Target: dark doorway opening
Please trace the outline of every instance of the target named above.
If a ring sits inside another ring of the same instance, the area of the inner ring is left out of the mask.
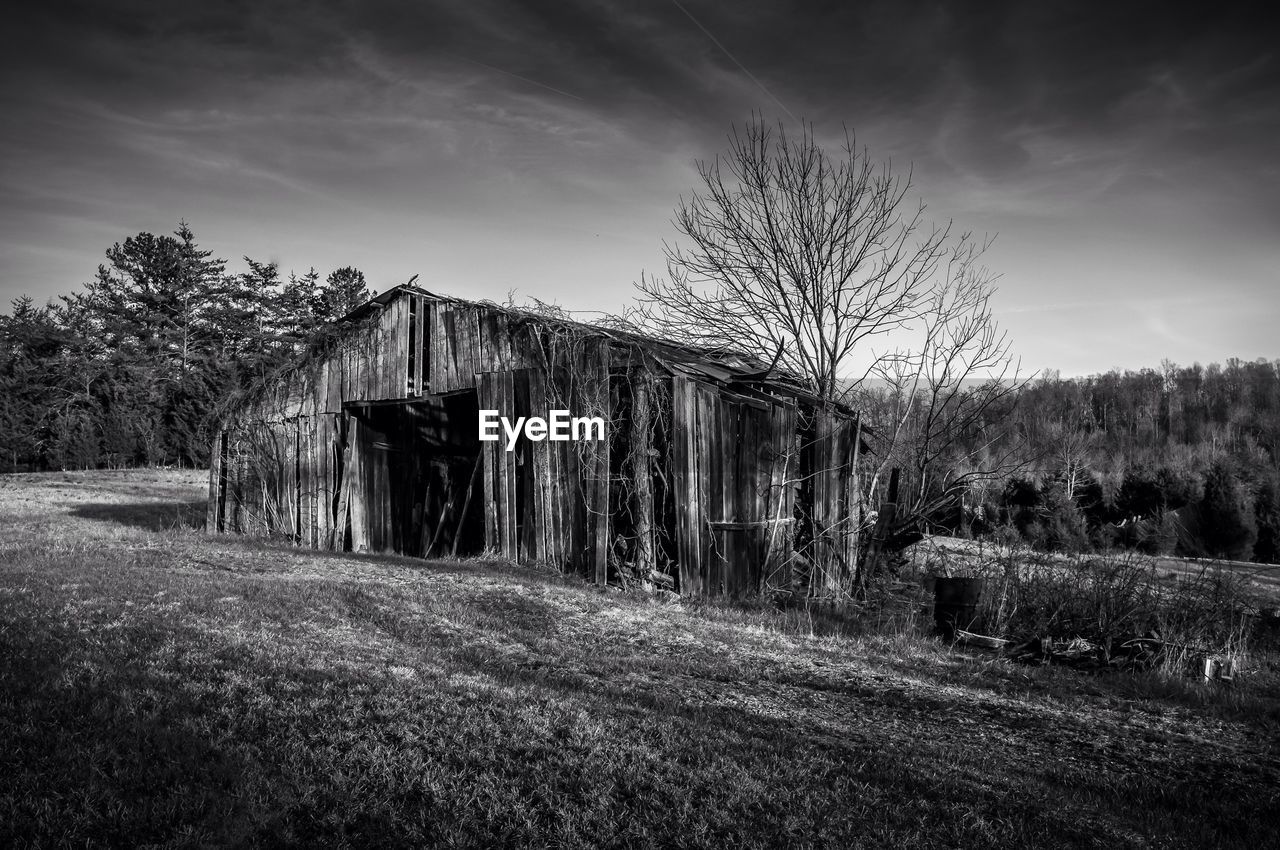
[[[409,402],[350,406],[349,411],[357,422],[350,437],[359,459],[352,472],[360,499],[351,509],[351,549],[392,552],[418,557],[464,556],[478,554],[484,550],[483,495],[480,445],[477,434],[478,400],[474,390],[442,396],[429,396]]]

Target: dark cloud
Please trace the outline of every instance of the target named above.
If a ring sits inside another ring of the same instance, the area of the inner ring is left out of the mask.
[[[0,58],[0,104],[7,118],[0,140],[0,295],[65,291],[74,256],[97,262],[104,233],[167,228],[178,216],[195,214],[236,236],[244,219],[264,215],[281,252],[334,243],[333,227],[363,243],[383,245],[386,228],[407,227],[441,257],[496,230],[512,234],[546,226],[547,257],[580,250],[573,235],[603,220],[620,237],[595,266],[614,280],[613,301],[656,254],[634,248],[670,235],[667,222],[675,195],[692,187],[691,161],[722,149],[728,127],[757,111],[772,117],[803,116],[829,137],[847,124],[876,156],[915,164],[918,186],[940,215],[958,215],[969,228],[998,230],[1028,297],[1052,285],[1032,259],[1052,252],[1051,240],[1099,245],[1096,268],[1113,259],[1109,237],[1136,217],[1148,218],[1122,249],[1161,255],[1225,245],[1243,291],[1258,292],[1280,216],[1275,138],[1280,131],[1280,63],[1267,26],[1239,7],[1204,10],[1167,4],[872,2],[607,3],[590,0],[305,3],[295,0],[212,2],[100,2],[28,4],[8,12]],[[444,220],[451,236],[433,243],[429,234]],[[1130,275],[1128,286],[1159,285]]]

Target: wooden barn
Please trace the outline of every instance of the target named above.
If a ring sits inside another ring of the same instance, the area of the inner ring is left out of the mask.
[[[690,595],[737,595],[773,589],[837,596],[852,583],[860,515],[856,469],[862,441],[857,416],[846,408],[821,413],[801,384],[753,359],[698,350],[647,337],[400,286],[379,295],[341,320],[322,346],[237,404],[216,433],[212,454],[208,524],[210,532],[285,536],[302,545],[324,549],[430,556],[491,553],[525,562],[545,562],[607,583],[654,583]],[[496,411],[505,418],[548,417],[553,410],[604,420],[604,439],[552,440],[530,430],[509,442],[480,440],[481,411]]]

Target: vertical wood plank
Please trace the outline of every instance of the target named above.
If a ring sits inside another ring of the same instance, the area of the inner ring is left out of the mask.
[[[443,392],[445,387],[443,359],[440,352],[441,341],[444,333],[443,324],[443,315],[444,305],[436,301],[430,301],[427,306],[428,312],[426,324],[429,330],[426,342],[430,352],[426,366],[426,379],[432,393]]]
[[[387,325],[388,315],[390,311],[385,305],[378,313],[378,324],[374,325],[376,331],[372,348],[371,367],[371,373],[369,377],[369,399],[375,399],[387,398],[387,375],[390,371],[387,366],[390,342],[390,329]]]
[[[516,461],[516,451],[520,449],[519,444],[511,451],[506,451],[505,440],[502,446],[503,490],[503,504],[504,554],[513,560],[518,558],[518,552],[516,490],[518,485]],[[500,409],[507,412],[503,414],[511,417],[518,416],[514,390],[514,374],[508,371],[500,374],[503,403]]]
[[[502,547],[498,527],[498,486],[499,474],[497,448],[497,441],[485,441],[480,444],[482,457],[484,490],[483,496],[486,548],[497,552]],[[481,407],[487,409],[495,409],[495,375],[491,373],[481,376],[478,395]]]
[[[423,379],[427,369],[424,363],[429,351],[426,338],[429,334],[429,329],[426,312],[426,302],[424,296],[413,295],[416,314],[417,339],[415,345],[415,368],[413,378],[414,396],[419,397],[424,394]]]
[[[351,400],[368,400],[368,395],[366,383],[368,371],[366,367],[366,361],[368,354],[368,346],[369,332],[364,330],[353,342],[353,382]]]
[[[456,337],[455,342],[455,350],[457,367],[454,388],[458,389],[466,386],[478,370],[473,365],[476,342],[472,334],[476,310],[469,306],[462,306],[456,311],[455,328]]]
[[[338,378],[339,382],[338,396],[339,410],[341,403],[351,399],[351,369],[352,365],[351,358],[351,340],[347,338],[342,340],[339,347],[339,359],[340,365]]]
[[[312,539],[310,545],[314,548],[322,547],[327,536],[331,504],[328,499],[330,482],[328,477],[329,467],[329,448],[327,426],[329,417],[321,412],[314,418],[315,426],[312,432],[311,462],[314,485]]]
[[[850,545],[851,564],[857,565],[859,552],[858,548],[859,540],[857,532],[862,523],[862,494],[860,480],[860,450],[862,439],[862,430],[861,415],[853,421],[852,438],[852,455],[847,479],[850,492],[850,522],[852,530]]]
[[[697,454],[699,442],[696,409],[696,385],[688,378],[677,376],[672,378],[673,420],[671,440],[673,449],[673,477],[676,481],[678,540],[680,562],[681,592],[688,596],[704,595],[705,589],[703,584],[700,487]]]
[[[607,584],[608,572],[608,559],[611,537],[609,501],[610,491],[610,452],[609,441],[606,433],[606,439],[598,443],[595,455],[594,511],[594,570],[596,583],[603,586]],[[606,422],[610,418],[606,415]]]
[[[468,306],[463,314],[460,360],[460,367],[457,388],[474,388],[477,374],[484,372],[487,368],[482,359],[480,321],[480,307]]]
[[[534,485],[533,490],[534,503],[530,518],[525,521],[531,523],[534,529],[534,551],[531,556],[548,563],[558,563],[555,546],[552,517],[552,501],[554,497],[551,479],[551,440],[532,442],[533,474]],[[545,374],[540,370],[530,369],[523,372],[527,376],[529,395],[529,415],[547,418],[549,413],[546,397]]]
[[[642,365],[630,372],[630,384],[632,392],[631,425],[629,434],[631,465],[629,470],[632,482],[635,543],[634,560],[641,575],[646,577],[656,566],[653,525],[654,505],[650,454],[652,447],[651,422],[651,396],[648,373]]]
[[[408,336],[408,320],[410,303],[410,296],[402,293],[394,301],[396,308],[395,352],[396,358],[388,377],[395,391],[391,397],[402,399],[409,397]]]
[[[333,517],[328,549],[338,551],[346,550],[346,532],[349,521],[350,489],[350,472],[352,465],[352,447],[351,436],[348,431],[347,440],[334,442],[342,448],[334,478],[338,496],[337,503]],[[340,420],[334,418],[335,433],[340,433]]]
[[[311,546],[310,537],[312,526],[310,513],[315,502],[311,491],[310,436],[310,417],[298,417],[296,430],[298,490],[298,541],[301,546]]]
[[[600,415],[606,423],[605,439],[588,443],[594,450],[594,468],[591,472],[594,482],[591,505],[594,535],[592,539],[592,567],[596,583],[602,586],[607,584],[609,556],[612,542],[610,508],[611,469],[610,456],[611,435],[608,429],[612,427],[612,395],[610,381],[610,348],[607,342],[601,341],[586,349],[582,374],[590,377],[594,385],[591,392],[596,404],[596,409],[585,411],[590,415]]]
[[[384,399],[398,398],[401,393],[396,391],[397,380],[404,374],[398,367],[399,339],[397,317],[400,299],[394,299],[384,307],[380,323],[381,334],[379,380],[379,398]]]
[[[522,563],[536,558],[537,545],[534,539],[536,532],[535,512],[536,496],[533,491],[536,483],[533,473],[533,456],[535,441],[523,439],[519,440],[513,461],[516,473],[515,501],[517,532],[517,557]],[[530,405],[530,385],[528,372],[524,370],[512,371],[514,412],[513,417],[534,415]]]
[[[383,383],[387,371],[384,361],[387,349],[386,317],[387,309],[384,305],[379,310],[370,347],[370,369],[366,399],[373,400],[381,399],[386,397]]]
[[[278,432],[279,442],[283,450],[284,470],[284,485],[280,490],[278,507],[283,525],[282,530],[296,542],[298,513],[297,446],[297,430],[296,419],[285,422]]]
[[[697,531],[702,557],[702,587],[704,595],[715,596],[722,593],[720,559],[709,523],[722,520],[722,493],[720,488],[719,437],[716,410],[711,398],[713,390],[702,385],[695,385],[695,401],[697,428],[697,437],[695,465],[698,471],[698,502],[703,513]]]
[[[755,510],[756,471],[755,467],[756,435],[754,427],[755,409],[744,403],[733,403],[728,406],[737,422],[735,439],[731,450],[733,457],[734,479],[731,483],[731,492],[727,494],[733,503],[732,511],[733,521],[756,523],[762,519]],[[728,591],[732,596],[738,596],[749,588],[759,570],[759,565],[751,544],[754,539],[755,526],[734,534],[733,556],[727,561]]]
[[[205,530],[207,534],[217,534],[223,531],[221,520],[222,504],[225,497],[225,474],[224,469],[226,449],[226,430],[220,427],[215,433],[210,454],[210,465],[208,499],[206,505],[206,517]]]
[[[370,550],[369,529],[369,519],[367,507],[367,493],[366,468],[368,460],[368,448],[365,444],[365,428],[358,418],[348,415],[348,438],[351,444],[347,486],[351,532],[351,548],[353,552],[366,552]]]
[[[333,505],[332,501],[331,456],[332,450],[328,425],[330,421],[329,415],[322,412],[316,416],[316,423],[313,449],[314,455],[316,490],[315,518],[313,548],[326,548],[329,536]]]
[[[386,362],[388,351],[388,314],[392,311],[385,305],[379,309],[373,335],[370,354],[371,370],[367,400],[378,400],[387,398],[385,383],[388,370]]]
[[[303,458],[305,481],[306,479],[304,513],[303,519],[305,528],[304,541],[307,548],[315,548],[317,537],[317,521],[318,507],[321,501],[320,495],[321,479],[319,475],[319,463],[317,455],[317,429],[320,421],[316,415],[310,415],[305,419],[306,427],[304,436],[305,444],[305,453]]]
[[[451,304],[446,314],[445,328],[447,337],[444,343],[447,347],[448,375],[446,387],[449,391],[456,389],[461,385],[461,365],[460,360],[463,343],[461,338],[465,331],[465,322],[462,316],[463,311],[459,305]]]

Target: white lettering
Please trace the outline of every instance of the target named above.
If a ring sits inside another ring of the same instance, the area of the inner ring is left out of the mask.
[[[508,437],[508,441],[506,450],[509,452],[513,451],[520,432],[526,421],[526,417],[518,417],[514,425],[504,416],[502,420],[503,427]]]
[[[550,410],[548,418],[534,416],[516,418],[514,423],[494,410],[480,409],[478,421],[478,436],[481,441],[499,441],[503,432],[506,436],[506,451],[513,451],[521,434],[531,441],[605,440],[605,423],[602,417],[571,417],[568,410]]]
[[[572,423],[574,440],[594,440],[599,441],[604,439],[604,420],[600,417],[575,417]],[[592,430],[596,431],[596,435],[592,436]]]
[[[550,433],[549,438],[553,441],[568,441],[570,438],[569,426],[570,422],[569,412],[566,410],[551,410],[549,423],[550,425]]]
[[[498,420],[499,414],[498,410],[491,410],[481,409],[479,412],[479,441],[496,441],[500,438],[497,429],[500,424]]]

